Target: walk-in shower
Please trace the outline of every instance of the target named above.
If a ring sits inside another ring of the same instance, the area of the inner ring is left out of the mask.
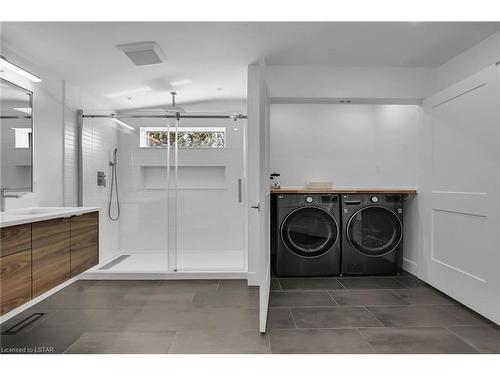
[[[81,121],[85,124],[100,120],[99,126],[108,119],[116,117],[134,130],[115,125],[119,152],[115,149],[112,162],[108,162],[111,169],[111,182],[108,187],[109,191],[108,216],[119,226],[117,249],[110,258],[101,257],[100,267],[94,271],[102,277],[156,277],[161,274],[195,274],[220,273],[245,274],[247,269],[246,234],[246,176],[245,155],[246,115],[204,111],[194,112],[187,108],[182,112],[173,110],[175,105],[160,110],[132,111],[115,114],[81,114]]]

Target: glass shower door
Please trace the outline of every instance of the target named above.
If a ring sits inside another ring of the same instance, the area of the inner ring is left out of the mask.
[[[246,271],[245,230],[245,183],[244,147],[246,120],[218,119],[195,119],[181,118],[175,133],[173,171],[172,181],[175,181],[176,201],[174,210],[176,214],[175,247],[170,247],[175,270],[191,272],[229,271]]]
[[[132,118],[124,117],[123,121],[135,129],[131,130],[118,126],[118,177],[121,206],[121,216],[119,220],[120,234],[120,252],[129,257],[121,263],[113,267],[113,271],[141,273],[146,274],[164,273],[173,270],[173,264],[170,260],[169,246],[173,240],[170,236],[176,233],[171,229],[175,224],[175,213],[169,210],[176,198],[176,189],[168,189],[168,183],[171,161],[166,142],[164,142],[169,127],[172,122],[170,119],[145,117]]]

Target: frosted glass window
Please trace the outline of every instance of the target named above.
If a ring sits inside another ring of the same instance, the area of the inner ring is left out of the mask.
[[[226,144],[226,132],[224,127],[212,128],[179,127],[177,133],[177,144],[179,148],[215,148],[213,149],[225,148]],[[140,127],[140,147],[149,148],[165,148],[169,143],[172,148],[175,144],[175,128],[171,128],[161,127]]]

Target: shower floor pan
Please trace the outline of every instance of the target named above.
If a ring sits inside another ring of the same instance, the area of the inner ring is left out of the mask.
[[[205,270],[201,269],[184,269],[176,271],[168,267],[168,254],[161,252],[143,252],[141,253],[122,253],[107,262],[100,264],[82,275],[83,279],[169,279],[186,278],[191,279],[208,278],[247,278],[248,275],[246,270],[224,269]]]

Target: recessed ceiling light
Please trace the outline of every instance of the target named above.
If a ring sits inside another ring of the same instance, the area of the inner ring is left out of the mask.
[[[120,97],[129,96],[132,94],[142,93],[152,91],[152,88],[148,86],[144,86],[146,87],[142,87],[134,89],[118,92],[106,94],[104,96],[108,98],[115,98]]]
[[[41,82],[41,79],[33,74],[24,69],[17,65],[9,61],[4,57],[0,55],[0,66],[18,74],[32,81],[37,83]]]
[[[182,79],[184,80],[171,81],[170,84],[171,86],[175,87],[187,85],[192,83],[192,81],[188,79]]]
[[[30,108],[13,108],[14,110],[28,114],[31,114],[32,109]]]

